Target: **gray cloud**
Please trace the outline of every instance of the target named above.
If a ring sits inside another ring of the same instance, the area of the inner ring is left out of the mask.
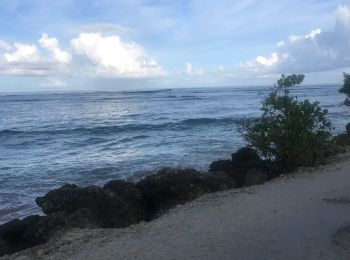
[[[342,5],[337,8],[337,16],[336,23],[333,30],[325,31],[318,29],[312,31],[306,35],[291,35],[287,42],[278,42],[276,51],[269,56],[259,56],[252,60],[242,64],[243,67],[255,73],[293,73],[300,72],[307,73],[325,71],[348,67],[350,63],[350,7]]]

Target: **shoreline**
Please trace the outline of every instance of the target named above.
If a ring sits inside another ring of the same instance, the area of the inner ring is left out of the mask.
[[[49,191],[45,196],[35,198],[36,204],[40,207],[45,215],[32,215],[20,220],[14,219],[0,226],[0,256],[13,254],[23,250],[47,243],[57,234],[76,228],[84,229],[105,228],[125,228],[144,221],[152,223],[165,213],[177,206],[193,201],[205,195],[221,191],[253,186],[269,182],[286,174],[293,174],[276,161],[261,159],[256,151],[248,147],[244,147],[232,154],[231,159],[214,161],[210,164],[209,171],[204,173],[190,168],[165,168],[134,183],[121,180],[111,180],[103,186],[92,186],[80,187],[74,184],[66,184],[59,188]],[[333,160],[348,150],[350,143],[350,133],[334,137],[333,143],[318,151],[316,165],[321,165]]]
[[[339,155],[328,164],[314,168],[300,168],[294,173],[277,178],[263,185],[232,189],[204,195],[195,200],[176,207],[151,222],[144,222],[121,229],[74,229],[56,236],[47,243],[2,259],[124,259],[128,258],[139,259],[211,259],[215,258],[220,259],[254,259],[258,256],[263,259],[348,259],[350,252],[349,241],[339,238],[336,231],[350,225],[350,191],[347,186],[350,181],[350,151]]]

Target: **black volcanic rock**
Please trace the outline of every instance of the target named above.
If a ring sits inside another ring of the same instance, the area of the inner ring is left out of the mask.
[[[350,136],[350,124],[349,122],[346,126],[346,130],[348,135]]]
[[[238,188],[238,185],[236,181],[232,178],[232,174],[229,172],[222,171],[224,172],[212,172],[206,173],[201,175],[203,188],[208,192],[215,192],[228,189],[234,188]]]
[[[64,226],[73,227],[104,227],[108,228],[115,227],[126,227],[130,225],[146,219],[148,215],[148,211],[144,205],[147,205],[142,200],[142,193],[133,184],[129,184],[121,181],[107,183],[104,188],[93,186],[82,188],[75,185],[65,185],[60,188],[50,191],[45,196],[36,198],[37,205],[42,208],[43,212],[60,223]]]
[[[113,228],[126,227],[144,220],[149,220],[166,210],[177,205],[190,201],[204,194],[237,187],[239,187],[231,172],[217,172],[201,173],[193,169],[183,169],[165,168],[152,175],[148,176],[136,184],[118,180],[110,181],[101,188],[97,186],[80,187],[71,183],[50,191],[44,196],[36,198],[37,204],[47,216],[31,216],[20,220],[16,219],[0,226],[0,256],[12,253],[47,242],[56,232],[72,228]]]
[[[55,232],[71,228],[78,228],[101,227],[106,228],[117,227],[125,227],[143,220],[149,220],[154,214],[194,199],[203,194],[237,187],[236,183],[229,173],[222,172],[202,174],[193,169],[176,169],[167,168],[160,170],[156,175],[151,175],[140,181],[137,185],[123,181],[117,180],[108,182],[103,188],[92,186],[82,188],[75,185],[68,184],[48,192],[45,196],[36,198],[36,202],[47,216],[31,216],[21,220],[15,219],[0,226],[0,256],[9,254],[47,242]]]
[[[232,161],[230,160],[218,160],[213,162],[212,162],[209,167],[209,171],[212,172],[228,172],[232,170]]]
[[[24,220],[15,219],[0,226],[0,256],[13,253],[18,251],[38,245],[46,242],[50,236],[45,224],[47,218],[42,216],[37,215],[33,215],[22,219]]]
[[[162,212],[179,204],[183,204],[196,198],[206,193],[214,192],[230,188],[236,188],[237,184],[229,173],[222,172],[212,173],[201,173],[193,169],[164,168],[157,172],[156,174],[148,176],[135,185],[143,192],[145,199],[156,214]]]
[[[103,189],[111,194],[115,198],[121,198],[128,202],[130,206],[129,208],[132,212],[132,215],[137,216],[136,221],[147,220],[151,217],[152,213],[148,204],[144,199],[143,192],[139,189],[132,183],[120,180],[112,180],[103,186]]]
[[[244,148],[240,148],[237,152],[232,154],[232,163],[234,167],[240,167],[245,166],[245,167],[253,165],[259,161],[260,159],[256,151],[253,149],[249,147],[242,147]]]
[[[106,194],[103,193],[102,189],[96,186],[92,186],[84,188],[81,188],[74,184],[67,184],[59,188],[52,190],[42,197],[37,197],[35,201],[45,214],[49,215],[56,212],[62,212],[67,214],[72,213],[81,208],[97,208],[99,200],[103,200],[106,199]]]
[[[146,177],[137,183],[136,187],[143,191],[144,197],[154,211],[163,211],[175,206],[176,205],[181,204],[194,199],[204,194],[206,191],[203,186],[203,182],[199,172],[193,169],[186,169],[164,168],[159,171],[155,174]]]

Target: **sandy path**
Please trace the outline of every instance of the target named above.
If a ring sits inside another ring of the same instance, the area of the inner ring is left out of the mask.
[[[47,245],[28,250],[14,257],[22,259],[108,259],[267,259],[350,259],[350,235],[346,233],[335,238],[340,247],[334,243],[334,235],[337,230],[350,225],[350,154],[346,154],[340,162],[331,164],[323,168],[314,169],[306,174],[297,174],[280,178],[260,186],[252,187],[240,190],[232,190],[208,195],[185,205],[177,207],[167,214],[150,223],[143,223],[125,229],[115,230],[76,230],[69,232],[59,239],[52,241]]]

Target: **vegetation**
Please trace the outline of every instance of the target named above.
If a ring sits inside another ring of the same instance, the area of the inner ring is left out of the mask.
[[[349,100],[350,96],[350,74],[344,73],[343,72],[344,78],[344,82],[342,87],[339,91],[342,93],[346,94],[348,97],[344,102],[344,104],[350,106],[350,98]]]
[[[303,82],[305,75],[282,75],[273,88],[269,91],[268,95],[262,103],[262,109],[263,113],[261,117],[257,119],[245,119],[240,122],[238,129],[242,134],[248,144],[259,152],[264,158],[279,161],[286,169],[290,170],[297,166],[314,164],[316,157],[316,152],[331,138],[331,123],[327,117],[328,111],[321,108],[318,102],[311,102],[308,100],[299,101],[296,97],[290,95],[290,88],[299,85]]]

